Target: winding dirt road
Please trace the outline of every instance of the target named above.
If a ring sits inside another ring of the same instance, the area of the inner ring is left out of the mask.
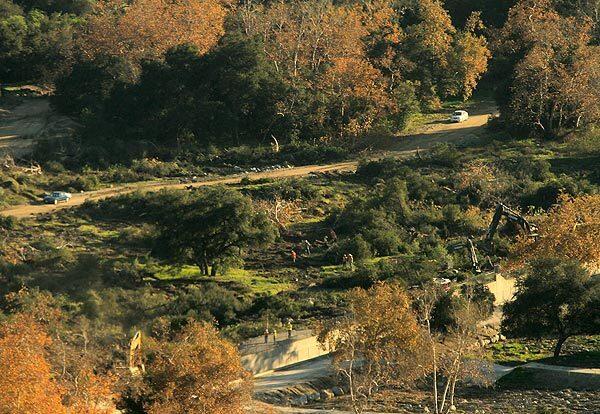
[[[195,187],[235,184],[240,182],[242,178],[247,177],[254,180],[262,178],[284,178],[304,176],[314,173],[352,171],[357,168],[358,160],[324,165],[310,165],[264,172],[230,176],[205,180],[191,184],[183,184],[178,181],[170,180],[162,180],[136,183],[77,194],[67,203],[55,205],[32,204],[16,205],[0,211],[0,215],[21,218],[50,213],[57,210],[78,206],[89,200],[97,200],[138,191],[144,192],[155,191],[162,189],[182,189],[191,185]],[[490,105],[480,105],[470,110],[472,115],[468,121],[458,124],[451,124],[446,121],[433,123],[426,125],[421,132],[405,137],[397,137],[385,143],[383,147],[373,152],[372,158],[391,156],[400,158],[414,155],[417,150],[429,148],[438,143],[466,144],[470,145],[478,141],[483,127],[487,123],[489,114],[494,113],[496,109]]]

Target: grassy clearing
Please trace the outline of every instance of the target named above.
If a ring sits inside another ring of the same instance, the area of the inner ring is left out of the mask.
[[[91,224],[85,224],[78,227],[78,231],[82,233],[82,235],[92,236],[96,236],[105,239],[110,239],[119,237],[119,232],[116,230],[111,230],[103,229]]]
[[[153,278],[163,281],[192,280],[200,282],[213,282],[238,285],[243,289],[247,290],[254,294],[262,295],[260,294],[274,295],[283,291],[291,290],[294,286],[290,282],[278,280],[277,278],[263,275],[255,271],[243,269],[229,269],[225,274],[212,277],[208,277],[201,274],[198,267],[189,265],[183,266],[154,266],[150,269],[153,274]]]
[[[600,368],[600,335],[593,336],[582,336],[570,338],[565,344],[563,350],[564,355],[557,358],[553,358],[553,350],[555,342],[551,340],[511,340],[501,343],[497,343],[492,346],[492,355],[495,362],[504,365],[508,365],[512,366],[525,364],[529,362],[537,362],[546,364],[593,368]]]

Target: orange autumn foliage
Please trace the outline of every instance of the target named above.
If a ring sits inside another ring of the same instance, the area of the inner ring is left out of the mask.
[[[220,38],[224,33],[224,22],[229,9],[230,2],[226,0],[135,0],[128,5],[121,0],[102,0],[96,4],[94,13],[89,17],[80,39],[79,45],[83,54],[89,58],[99,55],[121,56],[134,63],[140,63],[143,59],[159,57],[170,48],[179,44],[188,43],[195,45],[200,53],[206,53]]]
[[[600,195],[587,195],[573,198],[563,195],[560,200],[559,205],[555,207],[546,215],[537,220],[541,237],[536,240],[530,239],[522,239],[513,248],[514,258],[513,263],[520,264],[538,257],[560,257],[577,260],[591,269],[600,269]]]
[[[365,59],[365,49],[362,38],[368,34],[367,21],[368,17],[359,6],[338,6],[327,0],[318,1],[278,2],[268,5],[251,4],[242,14],[242,28],[247,35],[260,37],[263,41],[266,55],[274,66],[275,70],[290,78],[305,77],[319,73],[333,59],[348,58]]]
[[[355,137],[368,131],[384,110],[393,108],[393,102],[387,93],[385,86],[381,80],[379,71],[365,60],[350,58],[333,59],[332,63],[320,78],[319,91],[330,98],[330,108],[335,110],[340,120],[347,119],[346,124],[340,130],[340,134]],[[352,105],[358,105],[362,108],[371,108],[369,110],[350,112]]]
[[[74,389],[70,390],[71,398],[68,413],[85,414],[113,414],[114,408],[110,400],[113,394],[111,389],[116,379],[111,375],[100,376],[94,373],[92,369],[88,368],[84,368],[78,374]]]
[[[51,339],[44,331],[42,327],[29,316],[20,315],[0,325],[0,406],[2,414],[62,414],[67,412],[61,401],[61,388],[53,378],[50,366],[46,359],[45,348],[51,343]]]
[[[176,414],[199,413],[224,414],[244,414],[247,405],[251,399],[251,384],[241,364],[240,356],[233,345],[220,338],[217,330],[208,324],[192,323],[174,338],[155,343],[153,355],[148,358],[146,381],[150,392],[146,399],[150,402],[146,408],[149,414]]]

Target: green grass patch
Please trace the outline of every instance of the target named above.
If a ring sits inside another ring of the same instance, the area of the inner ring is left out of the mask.
[[[283,282],[271,277],[261,275],[249,270],[241,269],[231,269],[224,275],[218,275],[215,279],[220,282],[234,282],[247,287],[254,293],[259,294],[264,294],[273,295],[283,291],[291,290],[293,288],[293,284],[289,282]]]
[[[555,341],[550,339],[532,340],[512,340],[492,345],[492,356],[495,362],[504,365],[519,365],[531,362],[536,362],[555,365],[592,368],[600,368],[600,335],[592,335],[588,336],[578,336],[569,338],[565,343],[562,352],[564,354],[557,358],[553,358],[553,352]]]
[[[292,283],[285,281],[281,281],[273,277],[269,277],[250,270],[242,269],[230,269],[224,274],[220,274],[214,277],[202,275],[198,267],[190,265],[180,266],[165,266],[149,265],[148,268],[153,274],[154,278],[164,281],[172,281],[188,279],[198,281],[208,281],[226,284],[232,283],[248,290],[254,294],[264,294],[273,295],[283,291],[291,290],[294,287]]]
[[[90,224],[79,225],[78,230],[81,234],[89,236],[97,236],[101,238],[115,238],[119,236],[119,232],[115,230],[106,230]]]
[[[492,346],[492,353],[494,361],[503,365],[519,365],[549,357],[552,355],[549,349],[541,344],[529,343],[526,344],[521,342],[513,341],[508,341],[501,343],[497,343]]]

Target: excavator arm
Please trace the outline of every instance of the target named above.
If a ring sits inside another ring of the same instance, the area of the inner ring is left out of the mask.
[[[141,331],[137,331],[132,339],[130,343],[129,356],[129,368],[132,374],[135,375],[145,372],[145,369],[142,358],[142,335]]]
[[[531,237],[538,237],[538,227],[528,221],[525,217],[501,203],[499,203],[496,208],[494,215],[487,232],[485,240],[489,242],[492,240],[496,232],[502,217],[506,217],[508,221],[515,222]]]
[[[459,243],[452,246],[452,250],[456,251],[465,249],[468,251],[469,259],[471,263],[473,271],[476,273],[481,273],[481,269],[473,241],[469,237],[466,242]]]

